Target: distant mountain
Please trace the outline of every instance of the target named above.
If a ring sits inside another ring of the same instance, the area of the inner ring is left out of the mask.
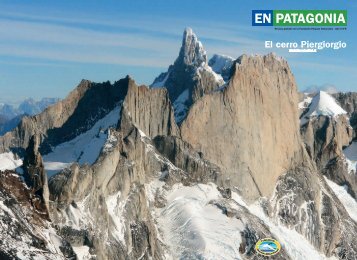
[[[30,98],[28,98],[21,102],[18,107],[12,106],[14,105],[4,104],[0,105],[0,115],[8,119],[8,120],[12,119],[17,116],[25,114],[28,115],[34,115],[39,113],[49,106],[59,101],[59,98],[44,98],[39,101],[35,101],[34,99]]]
[[[40,113],[49,106],[59,101],[59,98],[44,98],[39,101],[35,101],[34,99],[30,98],[20,103],[19,107],[14,107],[13,105],[5,104],[0,104],[0,136],[11,130],[17,126],[17,125],[26,114],[30,116],[35,115]]]
[[[10,131],[16,127],[24,116],[25,116],[23,113],[22,115],[18,115],[11,119],[8,119],[0,116],[0,136]]]
[[[2,104],[2,106],[0,108],[0,116],[7,119],[8,120],[13,118],[19,114],[16,108],[15,109],[12,105],[6,104]]]
[[[315,85],[307,87],[304,91],[301,91],[304,93],[315,94],[319,92],[319,91],[323,91],[329,94],[335,94],[339,92],[335,86],[330,84],[326,84],[319,86]]]
[[[35,101],[35,100],[30,98],[23,101],[19,106],[19,111],[24,114],[33,115],[37,114],[41,112],[49,106],[59,101],[59,99],[57,98],[44,98],[39,101]]]

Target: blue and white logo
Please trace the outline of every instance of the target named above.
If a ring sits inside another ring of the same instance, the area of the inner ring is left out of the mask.
[[[272,26],[273,24],[273,10],[252,10],[252,26]]]
[[[256,252],[260,254],[265,256],[269,256],[277,254],[280,251],[281,247],[280,243],[277,240],[269,238],[265,238],[258,241],[255,246]]]

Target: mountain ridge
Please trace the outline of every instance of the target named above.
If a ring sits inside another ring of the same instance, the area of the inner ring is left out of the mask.
[[[9,239],[3,231],[0,236],[7,244],[0,244],[1,256],[16,257],[36,255],[51,259],[92,259],[207,259],[211,258],[232,259],[260,259],[253,248],[260,238],[272,237],[282,243],[282,249],[273,259],[356,259],[357,247],[354,240],[357,229],[354,208],[345,204],[354,201],[357,187],[356,175],[348,171],[347,150],[352,151],[353,128],[351,115],[356,112],[353,95],[338,95],[337,103],[348,113],[343,115],[321,114],[306,118],[307,124],[301,124],[299,110],[314,110],[312,102],[305,106],[299,106],[297,84],[286,60],[273,54],[261,55],[242,55],[232,62],[226,84],[218,84],[203,47],[191,29],[185,29],[179,56],[164,77],[159,76],[159,82],[166,78],[168,86],[139,86],[128,76],[114,83],[96,83],[84,80],[64,99],[36,116],[24,118],[17,128],[0,139],[0,152],[10,158],[25,155],[23,170],[0,172],[0,224],[9,225],[19,232],[18,222],[31,227],[31,232],[23,232],[33,240]],[[46,208],[51,224],[45,221],[33,222],[22,217],[29,209],[29,202],[20,205],[21,199],[30,197],[37,203],[44,217]],[[71,153],[71,160],[54,175],[45,177],[46,154],[56,159]],[[7,189],[8,184],[14,183],[21,189]],[[95,156],[88,161],[86,152],[93,154],[95,149]],[[341,198],[341,185],[345,185],[346,191]],[[177,112],[180,108],[185,113],[178,118]],[[79,152],[72,154],[75,145]],[[19,176],[28,181],[26,185]]]

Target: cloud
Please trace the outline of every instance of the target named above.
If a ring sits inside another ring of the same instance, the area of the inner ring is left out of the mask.
[[[172,53],[177,52],[179,44],[171,39],[159,38],[140,34],[118,33],[110,33],[86,29],[73,28],[65,26],[51,25],[40,23],[11,21],[13,20],[0,19],[0,33],[4,40],[0,41],[1,47],[0,53],[3,55],[12,55],[17,56],[46,58],[50,59],[85,62],[95,62],[115,64],[119,63],[124,64],[124,63],[140,65],[140,55],[143,60],[143,65],[149,65],[148,58],[151,60],[151,64],[155,66],[159,66],[163,65],[162,60],[165,59],[165,65],[170,57],[172,59]],[[130,62],[129,55],[134,56]],[[119,57],[121,52],[124,57]],[[57,50],[61,50],[60,56]],[[110,50],[112,53],[105,54]],[[157,60],[157,64],[152,62]],[[119,55],[115,54],[116,50]]]
[[[165,67],[171,64],[177,55],[181,42],[182,32],[185,26],[182,21],[164,18],[154,19],[147,17],[139,17],[135,19],[122,17],[114,21],[93,17],[90,19],[81,17],[75,19],[68,17],[53,17],[39,16],[28,14],[0,12],[4,18],[0,18],[0,32],[3,40],[0,40],[0,55],[6,55],[20,57],[26,57],[73,62],[85,62],[130,65],[160,67]],[[250,50],[254,52],[263,52],[262,43],[258,40],[237,34],[238,28],[228,24],[196,21],[189,21],[210,54],[221,53],[237,57]],[[238,30],[244,34],[250,30],[245,26],[240,26]]]
[[[271,51],[264,48],[264,41],[255,37],[263,35],[268,39],[274,32],[255,27],[211,21],[205,21],[190,19],[190,24],[186,24],[186,20],[162,16],[153,18],[146,16],[135,17],[122,15],[118,17],[103,17],[76,15],[72,13],[65,14],[39,15],[29,13],[11,12],[0,11],[0,33],[3,37],[0,41],[0,55],[70,62],[130,65],[160,68],[166,67],[172,63],[178,54],[183,30],[186,26],[192,26],[210,56],[216,53],[229,55],[236,58],[243,54],[264,54]],[[354,67],[321,62],[300,61],[298,56],[279,50],[273,50],[279,55],[289,58],[289,62],[292,67],[312,69],[318,68],[322,71],[349,71],[353,73],[357,73]]]

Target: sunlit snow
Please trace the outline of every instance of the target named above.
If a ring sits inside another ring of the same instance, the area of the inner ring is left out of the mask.
[[[5,170],[13,170],[18,167],[22,165],[22,160],[20,159],[16,159],[13,153],[11,152],[6,152],[8,153],[4,153],[0,154],[0,170],[4,171]]]
[[[159,219],[159,224],[162,228],[164,233],[164,237],[170,247],[175,259],[239,259],[239,246],[241,242],[241,236],[240,232],[245,229],[243,223],[239,220],[234,218],[230,218],[225,215],[215,206],[208,203],[212,200],[221,198],[221,195],[214,184],[204,185],[206,184],[198,184],[190,187],[186,187],[181,185],[175,185],[167,197],[167,205],[161,212]]]
[[[173,104],[175,112],[174,111],[175,115],[176,122],[181,122],[186,116],[188,109],[186,103],[189,99],[189,90],[187,89],[180,94]]]
[[[52,152],[44,156],[43,157],[45,168],[47,172],[50,176],[61,170],[70,166],[73,162],[92,164],[96,161],[108,137],[108,128],[115,126],[118,122],[120,115],[121,106],[118,106],[114,109],[103,118],[99,120],[91,129],[70,141],[61,144],[55,147]]]
[[[334,192],[337,197],[343,205],[350,216],[353,220],[357,222],[357,203],[355,199],[351,196],[343,186],[338,185],[334,182],[324,177],[326,181],[329,186]]]
[[[334,98],[327,93],[323,91],[321,91],[315,96],[314,96],[308,109],[308,111],[303,117],[301,121],[302,124],[306,123],[307,119],[311,117],[323,115],[326,116],[333,116],[331,117],[337,116],[343,114],[347,114],[347,112],[337,104]]]
[[[92,259],[92,255],[89,252],[89,247],[87,246],[73,246],[73,249],[76,254],[78,259],[81,260],[87,260]]]
[[[303,101],[302,101],[298,104],[298,108],[300,109],[304,109],[308,107],[311,103],[313,99],[313,98],[309,96],[305,96]]]

